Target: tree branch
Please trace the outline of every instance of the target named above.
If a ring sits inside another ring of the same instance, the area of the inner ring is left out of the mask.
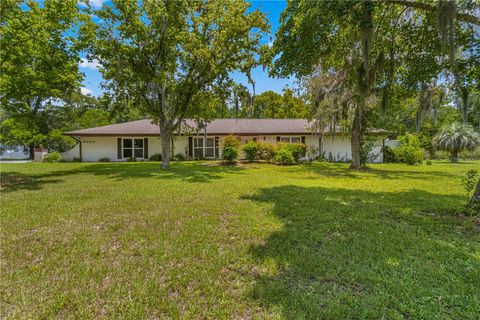
[[[437,9],[435,5],[429,5],[431,4],[421,2],[405,0],[385,0],[386,3],[401,5],[412,8],[420,9],[425,11],[436,12]],[[476,16],[468,14],[461,13],[457,13],[456,18],[461,21],[471,23],[476,25],[480,25],[480,18]]]

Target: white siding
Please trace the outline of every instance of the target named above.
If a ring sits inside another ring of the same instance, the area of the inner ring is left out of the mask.
[[[65,152],[61,153],[61,156],[67,161],[73,161],[75,157],[76,158],[79,158],[80,156],[80,148],[78,142],[73,148]]]
[[[124,159],[117,159],[117,137],[82,137],[82,161],[94,162],[103,157],[107,157],[114,161],[123,161]],[[350,137],[338,134],[334,137],[330,135],[323,136],[322,147],[322,152],[328,160],[330,154],[334,161],[350,161],[352,157],[351,154],[351,148]],[[188,156],[188,136],[176,136],[174,140],[174,155],[180,153]],[[148,150],[149,156],[157,153],[161,153],[161,141],[159,137],[148,136]],[[305,145],[319,147],[319,137],[315,135],[306,134],[304,135],[290,135],[300,137],[305,135]],[[378,144],[371,153],[378,155],[373,162],[383,162],[383,155],[381,152],[382,144],[382,140],[379,136]],[[277,135],[262,135],[256,137],[258,142],[262,142],[277,143],[276,139]],[[68,160],[73,160],[73,157],[79,157],[79,152],[78,145],[74,149],[70,150],[63,154],[64,158]],[[386,140],[386,144],[393,147],[397,145],[395,140]],[[241,136],[242,141],[253,140],[254,136]],[[225,136],[219,136],[220,145]],[[123,138],[145,138],[143,137],[132,137],[124,136]]]
[[[142,139],[146,137],[131,137],[127,136],[119,137],[103,137],[97,136],[95,137],[81,137],[82,145],[82,161],[91,162],[98,161],[100,158],[107,157],[111,159],[111,161],[123,161],[126,159],[117,159],[117,139],[120,138],[142,138]],[[188,137],[184,136],[176,136],[174,142],[174,154],[182,153],[186,155],[186,151],[188,151]],[[149,136],[148,139],[148,155],[150,156],[156,153],[161,153],[161,138]]]
[[[117,137],[81,137],[80,139],[82,143],[82,161],[91,162],[97,161],[101,158],[107,157],[111,159],[111,161],[118,161],[117,156]]]

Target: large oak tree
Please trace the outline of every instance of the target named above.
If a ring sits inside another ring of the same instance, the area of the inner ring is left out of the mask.
[[[128,103],[139,108],[160,126],[160,136],[162,143],[162,168],[169,168],[170,140],[175,131],[180,129],[186,117],[199,118],[209,104],[202,99],[214,99],[209,93],[229,82],[231,71],[238,70],[247,72],[258,64],[256,56],[261,47],[260,42],[262,34],[268,27],[266,19],[259,11],[248,12],[249,5],[244,1],[199,1],[147,0],[140,2],[133,0],[116,0],[96,13],[101,19],[98,24],[97,37],[94,54],[100,62],[103,75],[106,80],[105,87],[116,101]]]

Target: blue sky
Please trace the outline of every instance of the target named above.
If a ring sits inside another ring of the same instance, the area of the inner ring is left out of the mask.
[[[279,21],[280,15],[286,6],[286,1],[271,1],[251,1],[252,5],[251,9],[253,10],[257,9],[264,13],[267,17],[271,26],[270,35],[261,40],[266,44],[272,41],[275,33],[279,25]],[[293,86],[294,78],[286,79],[269,78],[267,70],[264,71],[262,67],[258,67],[252,71],[252,76],[256,83],[256,90],[257,94],[270,90],[275,91],[280,93],[286,85]],[[85,74],[85,78],[83,84],[82,92],[97,96],[102,94],[100,84],[102,77],[97,68],[97,64],[95,61],[91,62],[84,60],[79,64],[80,70]],[[239,73],[234,73],[232,76],[236,81],[247,85],[246,77]],[[90,3],[96,9],[101,8],[105,0],[91,0]]]

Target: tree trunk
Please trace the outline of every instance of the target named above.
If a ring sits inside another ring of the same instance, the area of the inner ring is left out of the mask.
[[[169,169],[170,163],[170,132],[166,129],[162,129],[162,127],[165,128],[165,126],[160,126],[160,133],[162,145],[162,161],[161,168],[164,169]]]
[[[357,106],[354,119],[353,124],[351,139],[352,161],[350,168],[356,170],[360,169],[362,165],[360,153],[361,149],[361,140],[362,130],[361,126],[362,120],[362,116],[361,107]]]
[[[33,146],[28,146],[29,150],[29,158],[30,160],[34,160],[34,151],[35,147]]]
[[[453,163],[457,163],[458,161],[458,151],[452,151],[451,156],[451,162]]]
[[[479,181],[477,183],[476,188],[469,202],[469,204],[468,206],[474,210],[477,214],[480,213],[480,178]]]

